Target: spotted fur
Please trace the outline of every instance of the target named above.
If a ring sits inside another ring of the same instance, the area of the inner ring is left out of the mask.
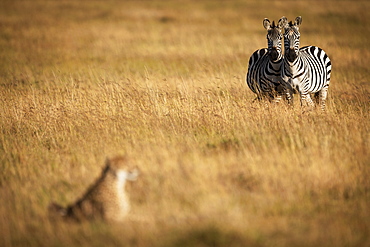
[[[65,208],[55,203],[51,203],[49,206],[49,212],[60,216],[65,219],[70,219],[78,221],[84,220],[101,219],[109,221],[122,221],[128,213],[130,208],[129,199],[125,191],[125,187],[126,181],[132,181],[136,180],[139,173],[137,167],[131,167],[130,161],[125,157],[118,156],[111,159],[107,159],[104,167],[100,176],[87,190],[80,199]]]

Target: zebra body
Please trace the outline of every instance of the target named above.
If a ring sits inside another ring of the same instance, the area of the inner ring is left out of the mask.
[[[257,96],[258,99],[262,99],[263,97],[267,97],[271,99],[275,98],[277,92],[280,91],[281,85],[281,70],[283,62],[282,57],[279,61],[274,62],[270,60],[267,47],[263,49],[260,49],[254,52],[250,58],[249,63],[248,71],[246,80],[249,87]]]
[[[286,17],[282,17],[276,26],[274,22],[270,23],[269,19],[264,19],[263,25],[268,32],[267,34],[268,48],[265,48],[257,50],[252,54],[249,60],[248,71],[246,77],[246,81],[251,91],[257,94],[257,99],[261,100],[264,97],[269,98],[270,100],[274,99],[276,102],[280,101],[283,90],[281,72],[283,63],[282,44],[282,30],[287,21]]]
[[[299,30],[299,26],[302,20],[301,17],[297,17],[294,23],[291,22],[285,25],[284,42],[285,52],[283,69],[282,70],[282,76],[285,86],[292,88],[300,94],[301,98],[301,106],[313,106],[314,104],[310,96],[313,92],[320,103],[322,110],[325,110],[325,104],[327,97],[331,71],[331,62],[325,51],[318,47],[314,46],[307,46],[299,48],[300,35]]]

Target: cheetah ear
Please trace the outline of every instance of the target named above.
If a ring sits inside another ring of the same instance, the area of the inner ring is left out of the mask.
[[[294,24],[296,26],[300,26],[302,22],[302,18],[303,17],[300,16],[296,17]]]
[[[106,156],[105,164],[103,168],[103,173],[107,171],[107,169],[108,171],[111,165],[110,160],[108,157],[107,157]]]
[[[105,166],[110,166],[110,159],[107,157],[106,156],[105,162]]]
[[[104,175],[108,173],[111,169],[110,159],[107,157],[105,161],[105,163],[102,169],[101,174]]]
[[[263,20],[263,24],[264,28],[268,30],[269,29],[270,29],[271,24],[269,20],[266,18]]]
[[[284,16],[281,18],[280,19],[278,22],[278,25],[279,29],[285,28],[288,24],[288,21],[286,17]]]

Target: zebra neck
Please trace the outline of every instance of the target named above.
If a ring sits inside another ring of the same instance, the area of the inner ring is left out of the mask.
[[[300,56],[299,56],[292,62],[291,63],[288,59],[284,59],[284,67],[285,69],[290,71],[297,70],[300,66],[302,64],[302,60]]]
[[[279,60],[273,61],[269,60],[269,63],[273,66],[280,66],[283,61],[283,58],[282,57],[278,59]]]
[[[271,68],[276,71],[280,71],[282,65],[283,59],[278,59],[280,60],[274,61],[269,60],[269,66],[267,67]]]
[[[302,68],[304,67],[304,63],[300,55],[298,55],[298,57],[292,62],[291,62],[286,59],[284,59],[284,63],[283,67],[282,74],[286,81],[289,78],[294,79],[298,77],[301,77],[305,72],[306,71]]]

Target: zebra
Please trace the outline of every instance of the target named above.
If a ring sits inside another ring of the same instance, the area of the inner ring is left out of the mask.
[[[320,104],[322,111],[325,111],[326,105],[325,105],[327,97],[331,73],[331,62],[324,50],[316,46],[305,46],[299,49],[300,43],[300,36],[299,27],[302,22],[302,16],[297,16],[294,22],[290,21],[285,23],[284,30],[285,28],[284,37],[284,60],[282,72],[283,84],[287,87],[292,88],[300,94],[301,107],[309,106],[313,108],[314,104],[310,96],[313,92],[316,100]],[[288,102],[291,94],[287,93]]]
[[[263,21],[263,25],[267,32],[267,38],[268,48],[265,48],[257,50],[252,54],[249,60],[248,71],[246,77],[246,82],[250,89],[257,95],[257,99],[260,100],[265,97],[276,102],[280,101],[283,95],[283,91],[281,75],[281,71],[283,62],[282,41],[283,36],[282,31],[288,20],[285,16],[279,20],[277,26],[273,20],[272,24],[266,17]]]

